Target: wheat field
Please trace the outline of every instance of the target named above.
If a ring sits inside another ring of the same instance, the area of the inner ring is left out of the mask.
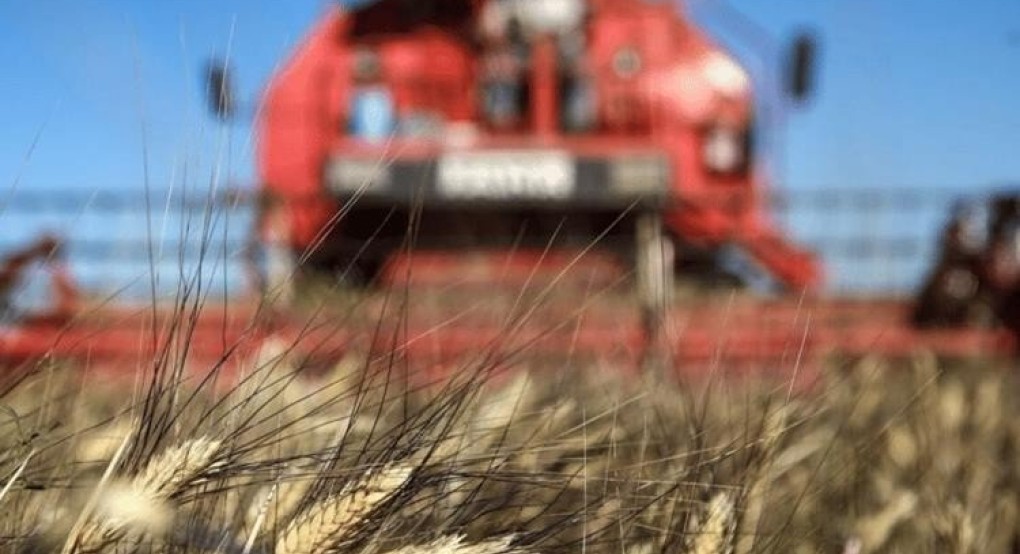
[[[477,362],[444,381],[411,385],[385,364],[350,356],[324,375],[304,378],[301,363],[280,347],[265,349],[226,393],[195,382],[171,366],[143,372],[136,383],[101,387],[81,369],[45,362],[4,380],[0,438],[0,535],[5,552],[191,552],[313,554],[329,552],[398,553],[606,552],[630,554],[792,552],[1014,552],[1018,533],[1017,485],[1020,427],[1014,375],[985,363],[942,365],[930,355],[891,365],[878,359],[834,360],[816,389],[797,392],[782,382],[711,380],[684,384],[594,367],[563,367],[555,371],[498,371]]]

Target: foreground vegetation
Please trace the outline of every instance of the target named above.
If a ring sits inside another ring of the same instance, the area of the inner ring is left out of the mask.
[[[409,385],[391,363],[350,360],[311,380],[283,347],[263,351],[260,362],[224,394],[166,366],[123,388],[82,383],[80,373],[46,365],[5,382],[0,437],[0,532],[6,552],[249,552],[310,554],[324,552],[611,552],[615,553],[882,552],[1011,552],[1017,535],[1020,426],[1013,376],[986,368],[940,369],[935,361],[921,355],[906,367],[891,368],[874,359],[834,364],[817,390],[794,392],[782,384],[707,382],[683,385],[596,369],[502,373],[483,361],[467,365],[450,381]]]

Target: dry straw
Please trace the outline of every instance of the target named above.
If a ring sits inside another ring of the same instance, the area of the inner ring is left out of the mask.
[[[407,481],[411,474],[411,469],[406,467],[387,467],[367,474],[361,479],[345,487],[338,493],[312,506],[294,518],[276,543],[275,554],[322,554],[349,540],[362,522],[381,504],[393,496]]]

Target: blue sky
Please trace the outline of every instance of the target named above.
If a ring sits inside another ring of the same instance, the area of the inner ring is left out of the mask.
[[[136,0],[0,0],[0,51],[4,83],[0,90],[0,182],[4,189],[18,181],[20,190],[77,187],[86,190],[112,188],[140,190],[146,158],[151,182],[159,189],[173,182],[205,183],[215,162],[222,162],[231,181],[244,185],[253,181],[247,125],[225,130],[206,116],[200,77],[204,60],[211,54],[231,54],[243,96],[254,97],[278,63],[321,11],[332,4],[327,0],[189,0],[140,2]],[[690,11],[762,76],[758,59],[770,60],[799,27],[816,29],[823,43],[816,98],[787,114],[782,186],[798,189],[827,188],[970,188],[1020,183],[1020,2],[1013,0],[733,0],[728,4],[755,25],[754,38],[741,31],[720,0],[689,0]]]

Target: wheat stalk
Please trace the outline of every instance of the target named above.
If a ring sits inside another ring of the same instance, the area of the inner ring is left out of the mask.
[[[320,554],[328,551],[348,538],[349,534],[377,507],[401,488],[411,475],[411,469],[404,467],[387,467],[375,472],[371,472],[362,479],[345,487],[338,493],[312,506],[294,518],[277,542],[275,554]]]
[[[11,489],[36,452],[33,448],[28,454],[24,460],[15,471],[8,479],[6,483],[2,489],[0,489],[0,501],[2,501],[6,495]]]
[[[773,465],[776,455],[776,448],[785,431],[787,418],[787,409],[784,405],[778,409],[769,411],[764,417],[760,449],[760,459],[755,468],[749,468],[748,472],[752,485],[746,492],[744,508],[740,523],[740,531],[736,540],[735,550],[737,554],[750,554],[754,549],[754,545],[759,532],[759,527],[765,507],[768,492],[773,483]]]
[[[734,511],[733,501],[727,493],[719,493],[712,498],[707,506],[704,521],[699,527],[689,550],[690,554],[727,554],[731,552],[733,547]]]
[[[252,506],[258,508],[258,512],[250,527],[251,527],[243,549],[243,554],[249,554],[253,548],[256,539],[260,532],[266,516],[270,504],[273,500],[276,494],[279,483],[273,485],[265,496],[265,500],[259,504]]]
[[[410,545],[391,552],[388,554],[494,554],[523,553],[524,550],[510,546],[513,536],[508,536],[470,544],[463,544],[464,537],[460,535],[451,535],[438,538],[427,545]]]
[[[252,504],[245,514],[245,522],[247,527],[252,527],[257,519],[264,519],[262,526],[266,529],[279,529],[281,521],[285,521],[295,513],[306,493],[317,477],[313,474],[303,474],[295,472],[281,477],[277,482],[270,486],[262,487],[256,495],[257,498],[265,498],[265,502]]]
[[[96,513],[90,516],[73,539],[71,552],[78,554],[97,553],[105,551],[134,532],[151,532],[160,530],[165,524],[169,516],[168,500],[180,492],[203,473],[210,469],[221,446],[221,441],[203,438],[187,441],[175,447],[169,448],[149,462],[143,470],[130,481],[114,484],[104,491],[97,504]]]

